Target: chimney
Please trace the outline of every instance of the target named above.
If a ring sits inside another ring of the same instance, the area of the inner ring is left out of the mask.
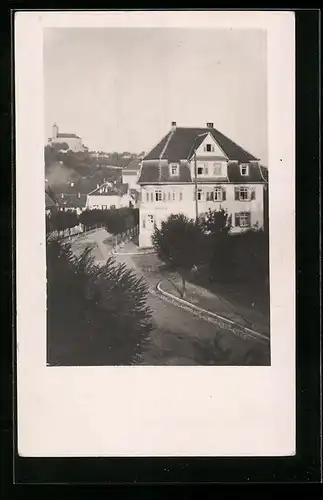
[[[209,122],[206,124],[207,128],[214,128],[214,123],[213,122]]]
[[[54,139],[58,137],[58,127],[56,123],[54,123],[52,129],[52,138]]]
[[[172,125],[172,130],[175,130],[177,125],[176,121],[173,121],[171,125]]]

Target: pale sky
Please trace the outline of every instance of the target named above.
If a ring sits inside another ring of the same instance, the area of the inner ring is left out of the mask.
[[[92,150],[141,152],[148,151],[169,131],[172,121],[176,121],[178,126],[206,126],[206,122],[213,122],[216,128],[267,164],[267,101],[266,32],[259,30],[209,30],[178,28],[46,28],[44,32],[45,119],[46,135],[50,136],[53,122],[57,122],[60,132],[74,133],[82,137],[83,143]]]

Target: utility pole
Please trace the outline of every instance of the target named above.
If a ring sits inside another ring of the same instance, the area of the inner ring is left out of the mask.
[[[197,178],[197,166],[196,153],[196,149],[194,152],[194,173],[195,191],[195,213],[196,223],[198,223],[198,197]]]

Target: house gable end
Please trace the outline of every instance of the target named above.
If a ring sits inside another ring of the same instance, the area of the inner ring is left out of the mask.
[[[208,156],[215,156],[228,160],[228,157],[219,145],[211,133],[208,133],[204,138],[196,150],[196,154],[199,155],[207,157]],[[207,145],[211,145],[211,151],[207,151]]]

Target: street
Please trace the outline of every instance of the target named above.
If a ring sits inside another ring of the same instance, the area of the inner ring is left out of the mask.
[[[159,261],[155,254],[138,254],[138,248],[131,241],[114,256],[117,262],[124,263],[135,270],[135,272],[146,280],[149,286],[149,292],[147,302],[152,311],[154,328],[150,335],[151,344],[144,354],[140,364],[149,365],[189,365],[220,364],[212,360],[213,355],[209,348],[214,349],[214,339],[220,335],[221,339],[221,350],[232,349],[244,350],[248,341],[239,339],[227,330],[223,330],[215,325],[194,315],[189,311],[181,308],[162,298],[156,291],[156,285],[165,275],[160,272],[158,268]],[[113,255],[112,240],[104,229],[83,236],[79,239],[75,239],[72,245],[75,252],[78,253],[89,244],[95,245],[92,252],[96,263],[101,264]]]

